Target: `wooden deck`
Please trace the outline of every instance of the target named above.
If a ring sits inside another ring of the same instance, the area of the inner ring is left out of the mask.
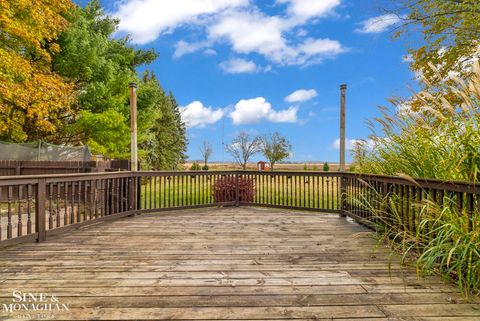
[[[367,229],[339,216],[281,210],[242,207],[238,208],[189,210],[136,216],[99,224],[55,237],[44,243],[20,245],[0,251],[0,320],[18,320],[21,316],[43,314],[52,319],[85,320],[135,320],[146,319],[191,320],[353,320],[480,320],[480,304],[463,302],[454,286],[445,284],[437,277],[419,280],[412,269],[399,269],[398,257],[388,258],[389,251],[382,246],[373,251],[375,243]],[[55,296],[59,303],[68,305],[68,310],[42,313],[32,311],[6,312],[4,305],[13,302],[13,291],[44,293]]]

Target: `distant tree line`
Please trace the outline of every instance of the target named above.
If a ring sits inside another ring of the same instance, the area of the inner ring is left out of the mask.
[[[136,50],[129,45],[129,37],[117,38],[112,37],[120,21],[106,15],[98,0],[93,0],[83,8],[75,5],[69,0],[56,0],[45,2],[21,0],[0,2],[0,62],[0,140],[11,142],[24,142],[41,140],[53,143],[75,145],[88,144],[93,152],[111,158],[129,158],[130,118],[128,84],[135,81],[138,85],[138,128],[139,156],[142,164],[151,169],[176,169],[179,163],[184,162],[187,143],[185,126],[181,119],[178,105],[172,93],[165,93],[154,73],[147,71],[138,76],[136,69],[154,61],[158,55],[152,50]]]

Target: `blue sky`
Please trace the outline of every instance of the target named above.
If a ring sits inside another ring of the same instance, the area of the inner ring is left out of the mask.
[[[379,115],[377,105],[388,105],[387,98],[394,96],[409,96],[409,86],[414,85],[413,77],[405,60],[407,44],[402,40],[392,40],[392,32],[398,19],[382,12],[382,2],[365,0],[271,0],[267,1],[241,0],[124,0],[120,1],[102,1],[108,12],[121,19],[119,34],[131,34],[133,45],[142,48],[155,48],[160,54],[159,59],[149,67],[157,74],[165,90],[173,92],[182,108],[188,126],[189,144],[188,154],[191,159],[201,159],[198,147],[203,140],[208,140],[214,147],[213,161],[232,160],[222,149],[222,135],[227,144],[239,131],[246,131],[256,136],[278,131],[288,138],[293,146],[292,161],[337,161],[339,152],[335,145],[339,135],[339,84],[347,83],[347,139],[366,139],[369,133],[365,121]]]

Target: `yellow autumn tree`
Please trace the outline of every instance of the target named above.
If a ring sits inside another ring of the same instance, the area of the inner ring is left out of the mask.
[[[52,56],[61,50],[56,42],[59,33],[67,27],[67,21],[65,17],[73,7],[71,0],[1,0],[0,5],[0,140],[19,142],[41,139],[55,133],[62,122],[62,119],[70,117],[70,106],[74,97],[72,84],[66,81],[52,71],[51,62]]]

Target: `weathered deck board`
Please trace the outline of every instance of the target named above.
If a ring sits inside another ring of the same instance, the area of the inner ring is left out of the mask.
[[[438,278],[418,279],[413,270],[399,267],[399,257],[390,257],[388,249],[381,246],[374,249],[375,242],[363,227],[334,215],[330,215],[257,208],[229,208],[193,210],[143,215],[104,223],[52,238],[46,243],[20,245],[0,251],[0,305],[12,303],[12,291],[55,294],[61,303],[68,304],[68,311],[50,313],[55,319],[82,320],[94,319],[115,320],[162,319],[175,320],[352,320],[480,320],[480,306],[477,301],[466,303],[461,297],[454,286],[444,283]],[[14,319],[25,312],[10,313],[1,310],[0,320]]]

